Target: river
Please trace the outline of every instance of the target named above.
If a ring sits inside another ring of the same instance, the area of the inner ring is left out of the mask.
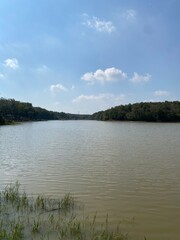
[[[132,122],[111,122],[89,121],[49,121],[45,122],[33,122],[16,125],[0,127],[0,191],[9,183],[12,183],[18,180],[23,188],[30,194],[35,194],[42,193],[53,198],[62,196],[66,193],[71,192],[75,197],[84,207],[84,212],[91,216],[97,212],[98,221],[103,221],[108,213],[110,224],[114,225],[119,224],[123,231],[127,231],[133,239],[144,239],[144,235],[149,240],[180,240],[180,124],[178,123],[154,123]]]

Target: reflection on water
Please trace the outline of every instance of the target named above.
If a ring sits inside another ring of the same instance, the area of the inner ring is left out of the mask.
[[[142,239],[145,235],[148,239],[155,240],[178,240],[180,235],[180,173],[180,150],[179,146],[180,132],[180,124],[156,123],[110,122],[82,121],[50,121],[46,122],[26,123],[15,126],[6,126],[0,127],[0,186],[1,190],[7,183],[14,182],[17,178],[29,194],[33,194],[43,193],[49,196],[58,197],[63,195],[68,192],[72,192],[76,198],[85,204],[85,212],[91,216],[98,210],[98,220],[103,221],[107,213],[112,224],[121,222],[123,229],[123,224],[126,222],[134,224],[126,224],[126,228],[135,239]]]

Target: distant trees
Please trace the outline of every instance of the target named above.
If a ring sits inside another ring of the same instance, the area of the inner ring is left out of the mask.
[[[165,101],[167,102],[147,102],[131,104],[118,106],[112,108],[104,111],[97,112],[92,115],[92,119],[97,120],[101,120],[105,121],[109,120],[122,121],[143,121],[164,122],[179,122],[180,120],[180,102],[178,101],[171,102]]]
[[[0,98],[0,125],[8,124],[13,122],[28,121],[54,120],[83,120],[87,119],[96,120],[109,121],[107,120],[118,121],[140,121],[163,122],[180,122],[180,101],[168,102],[169,101],[163,102],[147,102],[139,103],[117,106],[107,110],[103,111],[97,112],[91,115],[83,115],[49,111],[45,109],[38,107],[33,107],[31,103],[17,101],[13,99],[8,99]]]
[[[91,117],[88,115],[69,114],[67,113],[61,112],[57,112],[49,111],[45,109],[38,107],[33,107],[31,103],[29,103],[17,101],[13,99],[8,99],[0,98],[0,125],[2,125],[14,122],[27,121],[31,121],[52,120],[61,120],[82,119],[88,119]]]
[[[5,99],[1,98],[0,101],[0,116],[1,124],[5,123],[9,123],[15,121],[22,121],[39,120],[43,120],[54,119],[55,117],[52,113],[47,111],[47,110],[40,108],[34,108],[31,103],[25,103],[17,101],[16,101],[13,99]]]

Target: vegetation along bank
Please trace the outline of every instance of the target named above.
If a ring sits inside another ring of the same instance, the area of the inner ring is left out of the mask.
[[[168,102],[170,101],[160,102],[146,102],[124,105],[117,106],[106,110],[97,112],[91,115],[87,114],[75,114],[60,112],[49,111],[43,108],[37,107],[33,107],[31,103],[22,102],[12,99],[8,99],[0,98],[0,125],[11,124],[14,122],[31,121],[57,120],[85,120],[120,121],[136,121],[159,122],[180,122],[180,102],[176,101]]]

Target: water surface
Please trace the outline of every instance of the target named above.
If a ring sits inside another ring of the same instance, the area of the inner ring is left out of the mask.
[[[123,230],[128,231],[130,235],[136,239],[142,239],[145,235],[147,239],[156,240],[179,240],[180,232],[179,228],[180,222],[180,124],[176,123],[153,123],[119,122],[75,121],[50,121],[46,122],[25,123],[14,126],[4,126],[0,127],[0,190],[8,183],[18,180],[29,194],[35,194],[42,193],[52,197],[59,197],[68,192],[72,192],[78,201],[84,202],[84,210],[87,214],[92,215],[97,211],[98,213],[98,221],[103,221],[106,217],[107,212],[112,224],[120,223]]]

